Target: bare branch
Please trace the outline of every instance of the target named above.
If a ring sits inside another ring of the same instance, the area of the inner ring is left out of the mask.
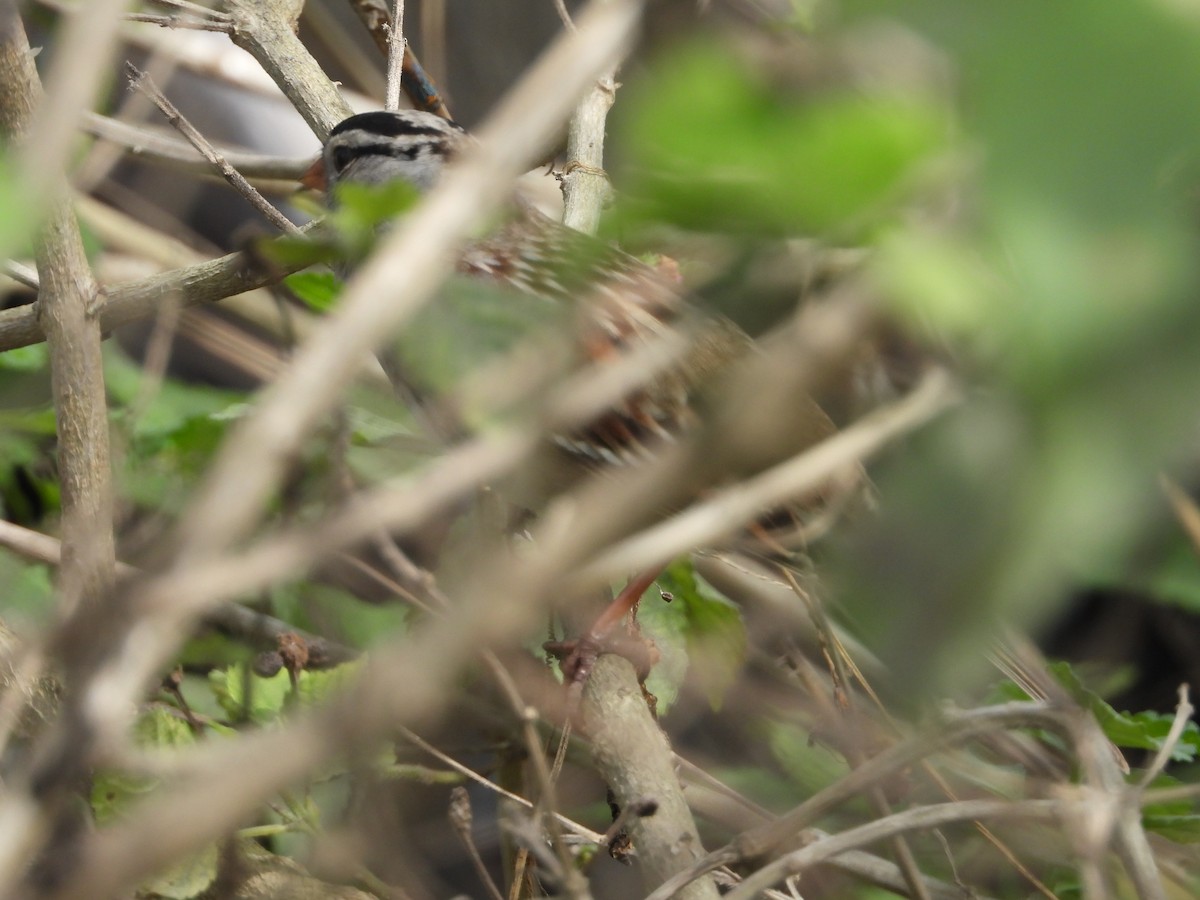
[[[198,155],[197,147],[141,126],[137,126],[95,113],[87,113],[84,122],[84,130],[99,138],[124,147],[137,159],[170,166],[198,174],[212,174],[212,163]],[[215,153],[248,179],[273,179],[296,182],[312,162],[312,157],[300,158],[289,158],[242,152],[221,148],[214,148]]]
[[[416,107],[448,119],[452,117],[431,78],[406,42],[401,83],[405,91]],[[385,58],[390,58],[391,15],[386,0],[349,0],[350,4],[372,36],[378,48]]]
[[[392,111],[399,109],[403,70],[407,46],[407,41],[404,31],[404,0],[394,0],[390,26],[388,31],[387,78],[385,109]]]
[[[143,13],[128,13],[123,18],[128,21],[147,23],[171,29],[178,28],[207,31],[229,34],[233,33],[233,25],[230,21],[205,17],[203,18],[186,15],[163,15]]]
[[[303,263],[281,264],[268,270],[251,254],[239,252],[174,270],[110,289],[99,309],[100,328],[106,333],[119,326],[150,317],[154,314],[164,296],[177,292],[183,306],[216,301],[275,283],[283,276],[304,267]],[[46,333],[38,315],[39,304],[0,311],[0,351],[45,341]]]
[[[301,5],[291,0],[227,0],[226,6],[235,26],[233,37],[234,43],[246,50],[258,61],[321,140],[325,139],[334,125],[351,115],[351,109],[295,34],[295,24]]]
[[[650,887],[658,884],[685,870],[704,853],[699,834],[675,774],[673,756],[663,733],[651,715],[630,661],[607,653],[599,658],[585,685],[581,711],[597,768],[623,808],[643,798],[652,798],[658,806],[654,815],[636,820],[631,830]],[[702,900],[719,896],[712,878],[693,880],[676,895],[687,900]]]
[[[132,89],[143,92],[155,104],[168,120],[201,154],[208,162],[218,170],[226,181],[269,221],[285,233],[298,234],[299,228],[262,196],[236,169],[232,167],[166,97],[149,76],[127,61],[126,68]]]

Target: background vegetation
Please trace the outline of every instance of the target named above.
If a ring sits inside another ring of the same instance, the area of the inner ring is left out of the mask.
[[[409,3],[403,29],[451,107],[481,141],[431,196],[350,197],[320,232],[294,233],[324,207],[295,184],[329,130],[352,109],[381,106],[387,11],[380,2],[95,3],[0,3],[0,246],[7,306],[0,315],[0,605],[4,627],[0,895],[16,897],[717,897],[1193,897],[1199,892],[1196,729],[1185,686],[1200,666],[1200,512],[1196,507],[1200,314],[1194,220],[1200,93],[1200,19],[1191,5],[1157,0],[905,4],[592,1],[560,23],[554,3]],[[525,189],[566,205],[567,222],[591,227],[611,180],[599,234],[680,273],[698,309],[735,320],[758,344],[705,398],[696,435],[647,466],[542,484],[546,440],[645,378],[653,359],[582,369],[561,353],[572,314],[453,275],[454,248],[494,224],[522,171]],[[597,594],[654,565],[668,567],[644,599],[640,623],[661,654],[648,679],[656,720],[628,661],[605,653],[585,686],[568,692],[540,645],[587,628]],[[825,538],[782,560],[728,549],[729,539],[778,503],[807,494],[861,461],[872,487]],[[285,211],[249,204],[176,132],[181,114]],[[367,239],[401,207],[405,213],[345,285],[313,259]],[[842,430],[816,446],[794,434],[806,394],[818,397]],[[372,353],[395,351],[422,396],[395,396]],[[689,480],[704,483],[686,510],[667,496]],[[164,117],[154,84],[178,105]]]

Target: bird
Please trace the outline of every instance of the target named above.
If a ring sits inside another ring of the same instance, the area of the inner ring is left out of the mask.
[[[623,358],[645,342],[685,328],[690,340],[680,360],[585,425],[552,438],[555,452],[583,471],[596,471],[639,464],[695,430],[701,421],[697,408],[704,388],[738,360],[753,352],[754,342],[733,323],[719,316],[700,316],[688,299],[676,264],[668,258],[652,265],[598,238],[571,229],[518,199],[506,221],[463,247],[456,264],[459,274],[570,307],[575,325],[571,340],[580,361],[601,364]],[[301,182],[332,195],[343,184],[382,185],[402,180],[423,193],[434,187],[447,164],[474,139],[456,122],[422,110],[372,111],[351,116],[332,128],[321,155]],[[768,510],[747,530],[750,541],[774,550],[796,534],[807,540],[827,512],[855,491],[862,478],[857,468],[820,491],[775,510]],[[793,408],[806,444],[815,444],[836,432],[836,426],[812,397],[796,396]],[[653,578],[642,572],[616,602],[625,604],[602,618],[606,630],[632,607]],[[584,640],[594,644],[602,637],[594,627]]]

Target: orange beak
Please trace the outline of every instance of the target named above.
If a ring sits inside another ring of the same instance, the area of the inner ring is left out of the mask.
[[[324,161],[322,156],[318,156],[314,162],[305,171],[298,180],[304,186],[314,191],[325,192],[327,185],[324,166]]]

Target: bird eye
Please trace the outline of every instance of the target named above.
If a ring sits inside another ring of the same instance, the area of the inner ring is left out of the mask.
[[[340,173],[356,158],[357,154],[354,150],[346,146],[333,147],[332,157],[332,161],[335,172]]]

